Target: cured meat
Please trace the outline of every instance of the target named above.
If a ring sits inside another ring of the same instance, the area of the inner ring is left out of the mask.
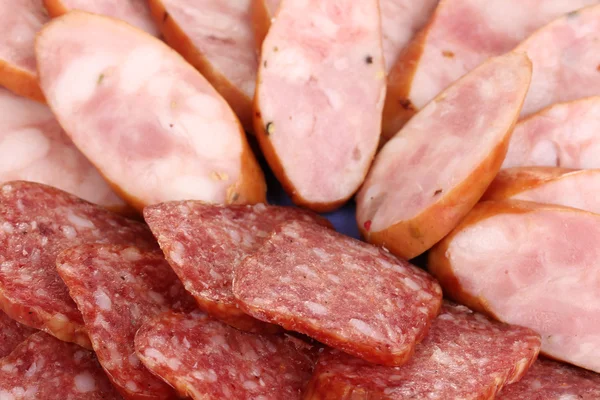
[[[69,292],[82,314],[92,345],[101,364],[112,382],[125,399],[169,399],[176,398],[172,388],[151,374],[141,363],[135,353],[134,340],[137,330],[147,321],[153,317],[170,310],[183,311],[190,311],[196,308],[194,299],[187,293],[159,250],[141,250],[134,247],[119,245],[83,245],[63,251],[58,257],[56,263],[59,274],[68,287]]]
[[[442,294],[438,285],[429,275],[405,261],[397,259],[385,251],[315,224],[296,221],[280,225],[265,244],[245,260],[235,273],[233,292],[243,310],[255,317],[307,335],[328,345],[369,361],[389,365],[400,365],[406,362],[412,354],[415,344],[422,340],[440,307]]]
[[[600,94],[600,75],[598,69],[600,62],[600,55],[596,50],[598,41],[600,41],[600,4],[572,12],[540,29],[517,47],[514,52],[525,52],[531,60],[533,65],[533,73],[531,85],[520,116],[527,116],[555,103],[570,101],[588,96],[594,96]]]
[[[600,214],[600,200],[597,195],[600,191],[600,170],[573,170],[549,167],[523,167],[501,170],[484,195],[481,200],[506,200],[511,199],[553,204],[576,208]]]
[[[596,245],[600,239],[600,215],[560,206],[513,201],[509,202],[480,202],[454,231],[429,252],[428,268],[440,281],[446,295],[472,308],[494,316],[501,321],[531,328],[542,335],[542,352],[547,355],[595,371],[600,371],[600,339],[598,332],[600,325],[600,296],[597,289],[600,278],[600,251]]]
[[[450,232],[482,196],[500,168],[507,148],[509,139],[527,91],[531,74],[531,65],[523,54],[510,53],[504,56],[491,59],[455,83],[415,116],[378,154],[366,180],[357,196],[357,221],[362,234],[371,243],[384,246],[399,257],[412,258],[424,252]]]
[[[52,17],[58,17],[72,10],[79,10],[104,15],[122,20],[155,36],[159,36],[159,32],[151,17],[148,5],[145,0],[122,0],[118,1],[110,0],[43,0],[45,8]]]
[[[42,0],[0,0],[0,85],[20,95],[39,101],[43,101],[44,97],[37,82],[36,64],[34,52],[34,41],[37,32],[49,19],[43,7]]]
[[[218,399],[245,400],[250,399],[273,400],[300,400],[302,391],[310,378],[317,352],[306,344],[296,339],[279,336],[264,336],[242,332],[198,313],[188,315],[178,314],[165,314],[145,324],[138,332],[135,339],[136,349],[141,360],[150,370],[175,387],[182,396],[188,396],[195,400]]]
[[[141,210],[144,206],[169,200],[196,199],[214,203],[252,203],[264,201],[266,188],[264,178],[235,116],[227,104],[200,74],[164,43],[122,22],[101,16],[74,11],[47,24],[38,37],[36,51],[42,88],[59,121],[75,144],[132,205]]]
[[[597,156],[600,152],[600,97],[591,97],[569,102],[556,104],[528,117],[517,124],[512,136],[507,154],[502,167],[504,168],[526,166],[551,166],[567,168],[600,168],[600,160]]]
[[[263,42],[267,34],[271,24],[275,16],[281,2],[281,0],[252,0],[251,8],[252,8],[251,12],[252,22],[255,43],[259,54],[260,54]]]
[[[213,316],[239,329],[258,332],[272,332],[279,328],[262,322],[249,316],[239,309],[232,292],[232,283],[234,272],[245,257],[255,252],[281,222],[297,220],[326,224],[325,220],[310,212],[290,207],[267,206],[260,204],[253,206],[231,206],[227,207],[207,205],[197,201],[168,202],[144,209],[144,216],[160,245],[168,261],[187,289],[196,299],[202,309]]]
[[[19,345],[10,355],[0,360],[0,400],[25,400],[32,399],[55,400],[121,400],[121,398],[112,386],[102,370],[93,352],[84,349],[74,344],[62,342],[43,332],[38,332]]]
[[[408,363],[400,367],[389,367],[374,365],[334,350],[326,350],[320,357],[304,400],[419,399],[457,399],[470,400],[493,399],[495,395],[504,385],[519,381],[536,358],[540,347],[540,337],[529,329],[494,322],[462,306],[445,303],[440,315],[433,323],[428,335],[421,344],[417,346],[415,354]]]
[[[33,329],[19,323],[7,316],[4,312],[0,311],[0,359],[6,356],[19,344],[36,331]]]
[[[541,358],[535,363],[531,367],[523,379],[519,382],[508,386],[504,388],[497,398],[499,400],[592,400],[596,400],[600,398],[600,375],[564,364]]]
[[[263,45],[255,102],[255,132],[265,156],[279,181],[295,203],[319,211],[333,210],[347,201],[362,183],[378,146],[381,124],[381,114],[385,92],[385,73],[381,42],[378,0],[364,0],[359,2],[352,0],[286,0],[281,6]]]
[[[10,182],[0,185],[0,306],[9,316],[23,324],[45,331],[63,340],[90,347],[89,340],[84,328],[82,318],[55,268],[55,258],[62,250],[84,243],[119,243],[135,245],[144,248],[156,248],[156,243],[145,225],[127,219],[52,187],[29,182]]]
[[[72,143],[46,106],[15,95],[0,87],[0,159],[0,182],[16,180],[26,180],[39,182],[59,188],[89,201],[106,207],[114,211],[127,211],[127,205],[110,188],[97,171]]]
[[[251,0],[216,1],[206,0],[183,1],[177,0],[150,0],[149,2],[155,22],[160,28],[167,42],[200,71],[231,106],[247,131],[252,131],[252,106],[255,90],[258,61],[253,34],[251,11]]]
[[[443,0],[439,5],[428,25],[414,39],[402,54],[390,72],[387,96],[384,110],[382,139],[386,140],[394,136],[411,117],[455,81],[491,57],[497,56],[510,51],[537,29],[564,14],[591,4],[597,4],[599,0],[556,0],[552,1],[538,0]],[[540,45],[547,49],[550,44],[544,43]]]

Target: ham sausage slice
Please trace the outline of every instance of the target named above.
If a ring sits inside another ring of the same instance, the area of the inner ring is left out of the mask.
[[[531,75],[531,63],[523,54],[510,53],[504,56],[492,59],[465,76],[441,94],[410,121],[379,153],[369,174],[357,197],[357,220],[363,236],[371,243],[384,246],[399,257],[412,258],[424,252],[451,231],[481,197],[499,169],[507,149],[509,139],[527,91]]]
[[[252,9],[251,13],[252,19],[252,24],[254,31],[254,37],[256,46],[259,54],[260,54],[263,42],[266,36],[280,4],[282,0],[252,0]]]
[[[253,34],[251,12],[251,0],[233,0],[223,1],[201,0],[188,1],[174,0],[150,0],[149,2],[154,20],[161,30],[167,42],[201,72],[230,105],[236,113],[246,130],[252,131],[252,104],[255,90],[258,61]]]
[[[117,1],[111,0],[43,0],[44,5],[51,17],[58,17],[72,10],[77,10],[104,15],[125,21],[134,26],[155,36],[159,36],[159,32],[157,27],[152,20],[147,2],[146,0],[121,0]]]
[[[511,199],[561,205],[580,209],[600,214],[600,199],[598,195],[600,191],[600,170],[573,170],[549,167],[523,167],[501,170],[484,195],[481,200],[506,200]]]
[[[44,98],[37,81],[36,63],[34,51],[34,43],[36,34],[49,19],[41,0],[0,0],[0,85],[5,87],[19,95],[43,102]]]
[[[591,97],[573,101],[556,104],[526,118],[518,123],[513,133],[507,154],[503,164],[503,168],[527,166],[546,166],[581,169],[592,168],[600,168],[600,114],[600,97]]]
[[[0,309],[0,359],[8,355],[23,341],[30,335],[36,332],[36,330],[21,324],[11,318]]]
[[[264,177],[250,149],[237,119],[227,104],[200,74],[164,43],[120,21],[101,16],[74,11],[49,23],[38,36],[36,49],[41,85],[52,108],[62,126],[78,148],[126,198],[133,205],[140,210],[146,205],[169,200],[196,199],[214,203],[263,202],[265,197]]]
[[[50,109],[43,105],[15,95],[0,87],[0,149],[0,182],[16,180],[28,180],[46,184],[64,190],[91,202],[101,205],[114,211],[127,211],[128,207],[111,189],[93,166],[74,145],[55,119]]]
[[[255,131],[264,153],[275,174],[295,203],[319,211],[333,210],[347,201],[363,182],[379,142],[382,109],[385,92],[385,77],[378,0],[355,1],[351,0],[286,0],[282,5],[263,45],[255,104]]]
[[[429,23],[414,39],[402,54],[390,72],[383,124],[383,140],[390,139],[419,110],[455,81],[491,57],[503,54],[511,50],[537,29],[566,13],[591,4],[597,4],[599,0],[556,0],[552,1],[536,0],[442,0]],[[550,42],[540,44],[545,48],[554,44]]]
[[[492,315],[502,321],[531,328],[542,336],[542,352],[547,355],[600,373],[600,294],[597,287],[600,277],[600,215],[565,207],[524,202],[489,202],[479,203],[452,233],[432,249],[429,255],[429,270],[440,280],[445,294],[475,309]]]

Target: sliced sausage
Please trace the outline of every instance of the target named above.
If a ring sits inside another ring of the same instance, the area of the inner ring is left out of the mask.
[[[261,204],[253,206],[210,206],[197,201],[182,201],[165,203],[148,207],[144,211],[144,217],[157,239],[168,261],[188,290],[196,299],[201,308],[211,315],[239,329],[255,332],[270,332],[277,331],[278,327],[254,319],[239,309],[232,292],[232,281],[236,270],[244,258],[256,251],[267,239],[276,226],[286,221],[299,220],[325,224],[324,220],[312,213],[297,208],[269,206]]]
[[[0,359],[6,356],[16,348],[23,341],[32,334],[36,332],[36,330],[21,324],[9,317],[4,312],[0,311]]]
[[[600,191],[600,170],[573,170],[550,167],[523,167],[501,170],[484,195],[481,200],[506,200],[511,199],[561,205],[580,209],[600,214],[600,199],[598,195]]]
[[[537,29],[564,14],[591,4],[597,4],[599,0],[557,0],[551,1],[529,0],[442,0],[426,27],[415,37],[402,54],[390,72],[388,89],[383,118],[383,140],[389,139],[417,112],[455,81],[491,57],[503,54],[511,50]],[[549,47],[549,43],[542,43],[543,48]]]
[[[227,104],[200,74],[164,43],[120,21],[97,15],[73,11],[48,23],[38,37],[36,49],[41,85],[51,106],[63,128],[82,152],[133,206],[141,210],[143,206],[169,200],[194,199],[217,203],[246,202],[252,203],[265,201],[264,177],[250,149],[237,119]]]
[[[176,397],[174,391],[161,380],[152,375],[141,363],[135,353],[134,340],[137,330],[147,321],[153,317],[170,310],[181,311],[190,311],[195,309],[195,301],[186,291],[158,249],[154,250],[143,250],[135,247],[122,245],[96,245],[80,245],[64,251],[57,257],[56,265],[59,274],[69,289],[69,293],[77,305],[82,314],[86,330],[100,363],[107,373],[109,378],[125,399],[138,400],[155,400],[172,399]]]
[[[493,399],[503,386],[520,380],[536,358],[540,347],[540,337],[529,329],[494,322],[462,306],[445,303],[440,315],[433,323],[428,335],[421,344],[417,346],[415,354],[407,364],[400,367],[389,367],[374,365],[334,350],[325,350],[319,358],[305,400],[406,399],[453,399],[470,400]]]
[[[255,44],[259,54],[260,54],[263,42],[266,36],[280,4],[282,0],[253,0],[251,5],[252,9],[251,14]]]
[[[0,185],[0,306],[10,317],[24,324],[47,332],[62,340],[73,342],[89,348],[90,344],[81,315],[56,270],[55,263],[56,256],[63,250],[84,243],[103,243],[128,244],[146,248],[156,248],[156,243],[145,225],[122,217],[57,189],[30,182],[11,182]]]
[[[569,102],[561,103],[551,106],[520,121],[515,128],[510,143],[502,168],[528,166],[548,166],[583,169],[590,168],[600,168],[600,160],[597,156],[600,152],[600,97],[591,97]]]
[[[319,211],[333,210],[348,200],[362,183],[374,156],[380,136],[381,114],[385,92],[385,75],[378,4],[377,0],[354,1],[350,0],[286,0],[281,6],[263,45],[255,103],[255,132],[266,157],[275,174],[295,203]]]
[[[17,94],[34,100],[44,102],[44,96],[37,82],[36,63],[34,51],[34,43],[36,34],[49,19],[41,0],[0,0],[0,85],[5,87]]]
[[[316,350],[294,338],[270,335],[266,336],[242,332],[201,314],[195,314],[165,314],[145,324],[138,332],[135,339],[136,350],[143,363],[153,372],[177,389],[181,396],[190,396],[193,400],[222,399],[300,400],[303,389],[310,378],[316,357]]]
[[[600,240],[600,215],[565,207],[516,201],[506,202],[480,202],[452,233],[432,249],[429,255],[429,270],[440,280],[445,294],[477,310],[488,313],[505,322],[529,327],[542,335],[542,353],[585,368],[600,372],[600,339],[598,332],[600,325],[600,295],[597,289],[600,278],[600,250],[597,244]]]
[[[481,197],[499,169],[505,154],[513,127],[517,119],[528,88],[531,75],[531,64],[523,54],[509,53],[507,55],[491,59],[455,83],[415,116],[379,153],[369,174],[357,197],[357,221],[362,234],[371,243],[384,246],[399,257],[412,258],[424,252],[451,231]]]
[[[400,365],[408,361],[416,345],[426,334],[432,319],[437,315],[441,302],[441,290],[435,281],[427,274],[405,261],[397,259],[382,249],[348,237],[316,224],[296,221],[286,223],[277,228],[269,240],[251,256],[247,257],[235,273],[233,292],[243,310],[256,318],[280,325],[289,330],[300,332],[328,345],[369,361],[389,365]]]

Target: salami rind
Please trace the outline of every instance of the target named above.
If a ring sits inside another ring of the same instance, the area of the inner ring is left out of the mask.
[[[305,334],[328,345],[369,361],[389,365],[400,365],[406,362],[412,354],[414,347],[426,334],[432,319],[437,315],[441,304],[441,289],[432,277],[405,261],[397,259],[385,251],[315,224],[295,221],[280,225],[263,246],[245,260],[235,272],[233,292],[243,310],[258,319],[280,325],[287,329]]]
[[[8,355],[9,353],[29,336],[37,331],[36,330],[21,324],[9,317],[2,311],[0,311],[0,359]]]
[[[600,215],[567,207],[518,201],[494,202],[480,202],[455,230],[429,252],[428,268],[439,280],[446,295],[476,310],[489,314],[501,321],[531,328],[542,335],[542,354],[595,371],[600,372],[600,339],[598,335],[600,316],[600,296],[596,287],[600,277],[600,251],[596,244],[600,239]]]
[[[594,400],[600,399],[600,375],[595,373],[546,359],[541,358],[534,363],[522,380],[517,383],[506,386],[497,397],[498,400]]]
[[[196,308],[195,301],[187,292],[164,258],[160,250],[142,250],[135,247],[120,245],[83,245],[63,251],[58,257],[56,263],[58,272],[68,288],[69,292],[82,314],[86,330],[100,363],[117,389],[125,399],[136,400],[171,399],[176,397],[172,389],[161,380],[152,375],[141,363],[135,353],[134,340],[137,330],[147,321],[153,317],[170,310],[181,311],[191,311]]]
[[[433,323],[427,337],[417,347],[414,355],[408,363],[400,367],[389,367],[374,365],[335,350],[325,350],[320,357],[304,400],[356,400],[379,399],[395,400],[410,399],[451,399],[476,400],[493,399],[503,386],[517,381],[522,378],[537,357],[540,346],[540,336],[528,329],[495,322],[462,306],[445,303],[439,316]]]
[[[145,225],[125,218],[57,189],[45,185],[29,182],[16,181],[0,185],[0,306],[9,316],[23,324],[45,331],[62,340],[74,342],[90,349],[90,343],[84,327],[81,315],[56,270],[55,263],[56,256],[67,248],[86,243],[122,243],[147,248],[156,248],[156,242]]]
[[[43,28],[36,41],[36,53],[41,86],[58,120],[75,144],[128,202],[141,211],[144,206],[172,200],[195,199],[217,204],[265,202],[266,186],[262,172],[249,146],[239,122],[230,107],[202,75],[189,64],[176,52],[161,41],[123,22],[103,16],[74,11],[52,21]]]
[[[514,52],[489,60],[456,82],[417,114],[379,153],[357,197],[357,222],[363,236],[368,242],[385,247],[398,256],[409,259],[420,255],[449,233],[478,201],[499,170],[507,150],[509,140],[527,92],[531,75],[531,64],[526,56]]]
[[[278,330],[276,326],[263,323],[249,316],[239,309],[232,292],[232,282],[234,273],[244,258],[256,251],[278,224],[292,220],[302,220],[326,225],[325,220],[310,212],[290,207],[266,206],[262,204],[251,206],[217,206],[207,205],[197,201],[182,201],[165,203],[148,207],[144,211],[144,217],[158,241],[168,261],[187,289],[196,299],[202,309],[213,316],[239,329],[255,332],[270,332]]]
[[[5,400],[27,400],[31,399],[56,400],[122,400],[107,378],[99,364],[93,352],[84,349],[74,344],[61,341],[43,332],[38,332],[19,345],[10,355],[0,360],[0,399]]]
[[[166,314],[147,323],[138,331],[135,341],[137,353],[144,364],[154,373],[175,387],[181,396],[188,396],[195,400],[216,399],[245,400],[249,399],[274,400],[299,400],[306,384],[310,378],[317,354],[314,348],[295,339],[273,335],[265,336],[242,332],[210,318],[202,314],[197,313],[188,315],[178,314]]]

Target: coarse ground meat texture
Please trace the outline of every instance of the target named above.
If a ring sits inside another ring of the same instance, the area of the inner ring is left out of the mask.
[[[4,312],[0,311],[0,358],[1,358],[7,355],[19,344],[36,331],[35,329],[28,327],[17,322],[9,317]]]

